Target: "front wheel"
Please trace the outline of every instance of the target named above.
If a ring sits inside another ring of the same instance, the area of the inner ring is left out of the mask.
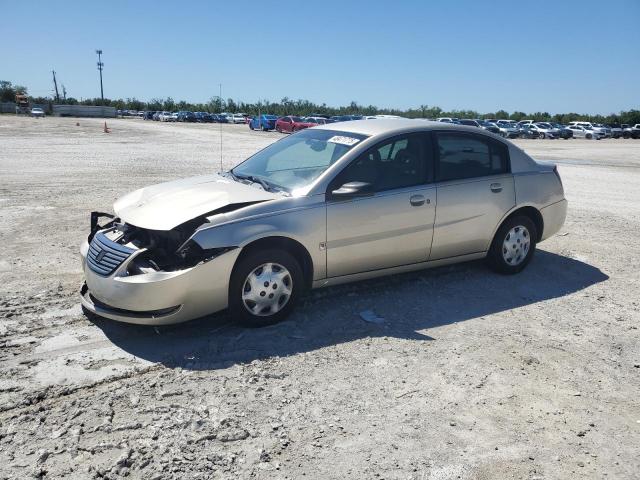
[[[545,133],[544,132],[540,132],[539,137],[541,139],[545,139],[546,137]]]
[[[505,221],[498,230],[492,242],[487,258],[490,267],[497,272],[505,274],[514,274],[519,272],[524,269],[531,259],[535,251],[537,235],[538,235],[536,227],[533,221],[527,216],[515,216]]]
[[[586,134],[585,137],[587,139],[592,139],[592,134]]]
[[[268,249],[250,252],[239,260],[232,273],[229,288],[229,308],[231,315],[243,325],[251,327],[259,327],[275,324],[285,319],[293,309],[305,285],[302,269],[297,259],[284,250]]]

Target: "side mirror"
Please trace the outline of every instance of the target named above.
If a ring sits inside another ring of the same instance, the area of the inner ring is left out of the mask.
[[[353,181],[344,184],[339,188],[331,192],[331,197],[337,199],[346,199],[357,198],[361,197],[372,196],[374,192],[372,184],[365,182]]]

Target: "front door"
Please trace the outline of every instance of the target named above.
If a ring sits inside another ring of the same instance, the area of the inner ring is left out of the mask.
[[[344,169],[331,184],[327,196],[327,276],[333,277],[422,262],[428,260],[432,237],[436,203],[435,188],[430,181],[430,153],[429,136],[425,134],[408,134],[386,140],[366,152]],[[347,182],[366,182],[373,188],[370,196],[343,200],[331,199],[331,192]]]

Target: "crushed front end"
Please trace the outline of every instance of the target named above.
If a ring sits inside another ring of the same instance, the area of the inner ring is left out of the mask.
[[[202,219],[193,220],[168,231],[143,229],[114,219],[102,226],[98,225],[99,217],[108,215],[95,212],[92,216],[91,234],[81,247],[81,255],[85,281],[81,291],[81,302],[86,309],[102,317],[130,323],[157,325],[177,323],[206,315],[227,308],[228,283],[239,249],[233,247],[210,250],[204,250],[190,238],[197,227],[202,223]]]

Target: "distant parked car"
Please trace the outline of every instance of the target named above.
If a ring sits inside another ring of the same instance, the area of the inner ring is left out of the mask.
[[[536,128],[535,130],[532,124],[526,123],[518,126],[519,133],[519,137],[527,139],[535,139],[539,138],[539,133]]]
[[[477,120],[477,121],[482,129],[499,135],[500,134],[500,130],[498,126],[492,123],[482,120]]]
[[[597,139],[598,140],[604,137],[599,131],[594,131],[592,127],[576,125],[568,125],[566,128],[572,131],[573,138]]]
[[[249,123],[249,128],[252,130],[260,129],[264,131],[273,130],[278,119],[278,117],[274,115],[267,114],[263,114],[253,118]]]
[[[573,136],[573,132],[565,126],[561,124],[557,123],[551,123],[552,126],[559,132],[558,137],[566,140],[572,138]]]
[[[623,137],[623,129],[621,125],[616,123],[612,123],[614,124],[607,124],[606,126],[610,129],[611,133],[611,137],[615,139]]]
[[[45,115],[45,113],[43,109],[39,107],[33,107],[31,110],[31,116],[37,118],[43,118]]]
[[[499,129],[499,135],[505,138],[517,138],[520,136],[520,132],[518,128],[510,124],[505,123],[495,124]]]
[[[153,119],[153,115],[157,112],[153,111],[146,111],[143,116],[143,120],[151,120]]]
[[[522,120],[517,122],[517,125],[520,126],[530,124],[532,124],[536,122],[533,120],[528,119],[526,120]]]
[[[340,122],[356,120],[360,120],[364,118],[362,115],[336,115],[329,118],[334,122]]]
[[[600,133],[602,138],[609,137],[611,136],[611,130],[606,127],[602,125],[598,124],[594,124],[590,122],[580,121],[573,121],[568,125],[575,125],[585,127],[589,129]]]
[[[275,128],[277,132],[284,133],[291,133],[307,128],[315,126],[316,124],[307,122],[306,120],[300,117],[294,116],[286,116],[278,119],[275,124]]]
[[[626,138],[631,138],[636,139],[640,138],[640,124],[636,124],[632,127],[628,125],[623,130],[623,137]]]
[[[513,128],[517,128],[518,126],[517,122],[514,120],[508,120],[502,119],[495,121],[496,125],[500,127],[500,126],[505,125]]]
[[[460,123],[460,121],[458,118],[444,117],[435,118],[437,119],[435,120],[439,122],[450,123]]]
[[[304,121],[312,126],[322,125],[330,123],[334,123],[333,121],[329,119],[324,117],[319,117],[312,116],[304,118]]]
[[[189,111],[180,111],[179,113],[178,111],[178,116],[177,121],[182,122],[196,122],[196,117],[194,113]]]
[[[244,114],[238,113],[236,113],[231,115],[231,123],[238,124],[242,124],[246,123],[246,120]]]
[[[538,132],[539,138],[545,139],[546,138],[553,139],[559,137],[559,130],[555,129],[551,124],[544,122],[537,122],[531,125],[531,127],[534,130]]]
[[[463,119],[462,119],[458,122],[462,125],[472,126],[480,128],[480,124],[477,120]]]
[[[174,121],[174,119],[171,112],[165,111],[163,111],[159,116],[159,120],[162,122],[169,122]]]
[[[207,122],[209,119],[208,114],[205,112],[196,112],[193,114],[197,123],[207,123]]]

